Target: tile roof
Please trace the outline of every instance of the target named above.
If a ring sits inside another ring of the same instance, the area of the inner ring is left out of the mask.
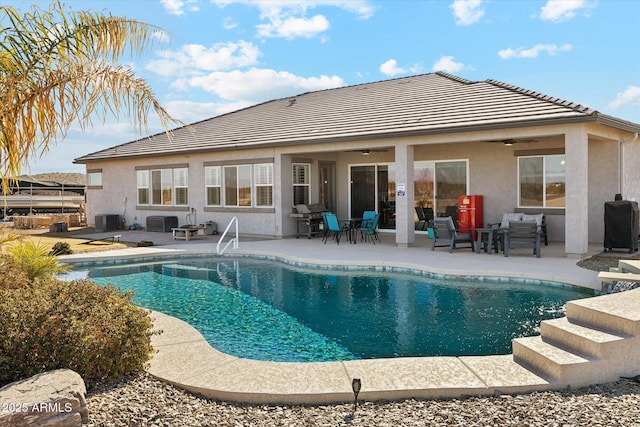
[[[509,128],[539,124],[597,121],[634,132],[640,132],[640,125],[601,114],[584,106],[493,80],[472,82],[446,73],[439,72],[300,94],[296,96],[269,101],[237,111],[215,117],[172,130],[172,141],[164,132],[83,156],[73,162],[80,163],[106,159],[170,154],[281,145],[300,145],[319,142],[381,138],[394,136],[445,133],[474,130]]]

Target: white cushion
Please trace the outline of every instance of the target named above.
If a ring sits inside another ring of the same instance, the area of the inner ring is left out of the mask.
[[[502,218],[500,225],[500,228],[508,228],[509,226],[509,221],[521,221],[524,214],[520,213],[510,213],[504,212]]]
[[[522,221],[535,221],[537,225],[539,228],[542,224],[543,216],[542,212],[541,214],[523,214],[522,217]]]

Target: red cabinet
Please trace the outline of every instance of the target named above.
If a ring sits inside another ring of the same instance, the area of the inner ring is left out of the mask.
[[[483,227],[483,196],[479,195],[461,195],[458,199],[458,226],[461,232],[467,232],[474,229]],[[473,235],[474,240],[477,238],[476,233],[474,230]]]

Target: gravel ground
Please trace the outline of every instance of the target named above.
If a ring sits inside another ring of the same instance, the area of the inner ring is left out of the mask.
[[[627,380],[575,390],[536,392],[532,394],[444,400],[407,400],[399,402],[361,402],[354,413],[354,404],[343,404],[319,406],[286,406],[233,404],[201,398],[157,380],[144,372],[119,383],[108,385],[91,385],[87,401],[90,414],[89,426],[319,426],[561,426],[640,426],[640,382]]]

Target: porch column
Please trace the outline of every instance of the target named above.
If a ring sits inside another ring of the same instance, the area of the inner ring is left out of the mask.
[[[415,241],[414,214],[414,146],[405,144],[396,144],[395,149],[396,183],[396,244],[400,247],[407,247],[413,245]]]
[[[588,133],[583,129],[577,128],[565,134],[565,162],[566,181],[565,194],[566,198],[565,217],[565,252],[568,257],[579,258],[588,252],[589,233],[588,220],[589,201],[588,184]]]

